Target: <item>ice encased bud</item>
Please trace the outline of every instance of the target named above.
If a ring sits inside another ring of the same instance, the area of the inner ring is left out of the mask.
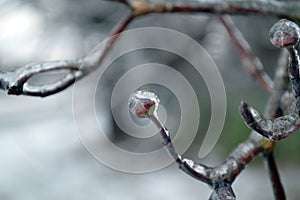
[[[129,102],[128,100],[130,112],[136,116],[141,118],[145,118],[148,117],[154,113],[155,113],[158,107],[160,101],[155,93],[151,91],[145,90],[140,90],[133,93],[129,98]]]
[[[300,36],[300,30],[298,26],[298,25],[293,22],[286,19],[282,19],[275,23],[270,30],[269,35],[271,42],[274,46],[282,48],[285,47],[290,47],[294,46],[298,43]]]

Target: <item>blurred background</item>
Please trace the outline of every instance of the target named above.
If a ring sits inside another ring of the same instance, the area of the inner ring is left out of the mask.
[[[76,131],[72,110],[72,87],[55,95],[45,98],[39,98],[19,96],[9,96],[4,92],[0,92],[0,158],[1,162],[0,181],[0,199],[6,200],[59,199],[101,199],[105,200],[126,199],[191,199],[208,199],[211,189],[204,184],[193,179],[182,172],[173,164],[158,171],[141,174],[133,174],[120,172],[107,167],[92,157],[82,144]],[[214,15],[201,14],[151,14],[136,19],[126,29],[142,27],[164,27],[181,32],[198,41],[206,50],[219,68],[226,88],[227,102],[226,120],[221,137],[211,153],[206,158],[199,160],[198,153],[203,137],[202,133],[207,130],[210,117],[210,101],[207,89],[201,77],[194,76],[184,60],[170,53],[156,50],[143,50],[130,53],[115,61],[102,81],[105,87],[97,91],[95,98],[99,100],[99,106],[95,105],[97,114],[109,129],[108,138],[117,145],[133,152],[140,152],[161,147],[159,135],[148,142],[143,141],[143,146],[122,132],[114,122],[107,99],[111,95],[114,85],[120,76],[134,66],[145,63],[154,62],[166,64],[181,72],[189,80],[196,92],[198,98],[201,118],[198,134],[189,149],[185,152],[184,156],[208,165],[216,165],[222,162],[235,146],[247,138],[250,132],[241,119],[238,110],[241,101],[246,100],[262,113],[269,94],[263,90],[257,82],[246,73],[237,53],[226,32]],[[130,11],[125,6],[113,2],[98,0],[79,1],[75,0],[0,0],[0,71],[7,71],[19,68],[31,62],[48,60],[73,59],[85,56],[108,35],[111,30]],[[249,15],[232,17],[249,42],[254,52],[262,61],[268,74],[272,77],[280,52],[271,45],[268,38],[268,30],[278,20],[274,17]],[[296,199],[300,194],[298,186],[300,157],[298,156],[300,136],[296,133],[276,146],[275,153],[288,199]],[[257,157],[237,179],[233,186],[238,199],[274,199],[270,182],[261,157]],[[170,130],[177,130],[180,119],[180,111],[174,95],[165,88],[153,85],[151,87],[161,92],[161,98],[167,113],[175,113],[169,116],[166,123]],[[35,77],[37,83],[54,80],[59,74],[49,74],[46,81],[45,76]],[[82,109],[86,102],[84,92],[82,98]]]

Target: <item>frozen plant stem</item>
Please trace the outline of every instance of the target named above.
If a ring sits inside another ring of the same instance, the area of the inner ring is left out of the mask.
[[[284,17],[288,17],[296,19],[300,19],[299,11],[300,7],[300,4],[296,2],[279,2],[275,0],[271,0],[267,1],[263,0],[253,0],[249,1],[229,0],[224,1],[214,0],[206,0],[196,1],[184,3],[173,2],[161,3],[157,3],[145,0],[128,0],[127,5],[133,10],[136,15],[142,15],[150,13],[162,13],[185,12],[201,12],[217,14],[229,14],[233,15],[242,14],[257,14],[272,15]]]
[[[141,0],[110,0],[113,2],[121,3],[131,9],[131,14],[120,21],[120,22],[108,37],[111,37],[107,43],[103,51],[98,55],[96,60],[89,60],[84,62],[86,66],[81,66],[83,59],[78,59],[71,61],[59,61],[43,62],[39,64],[29,64],[19,70],[12,72],[0,72],[0,89],[4,90],[8,90],[8,94],[17,95],[24,95],[45,97],[59,92],[67,88],[76,81],[86,76],[100,65],[113,45],[119,34],[123,32],[128,25],[134,18],[152,13],[200,13],[223,14],[239,15],[244,14],[251,14],[274,15],[274,16],[291,18],[296,20],[300,20],[300,16],[299,12],[300,8],[300,3],[291,1],[285,2],[279,2],[275,0],[266,1],[262,0],[245,1],[231,0],[222,1],[216,0],[207,0],[184,3],[175,3],[171,2],[163,3],[158,3]],[[27,81],[30,77],[46,71],[58,71],[66,69],[64,65],[71,62],[74,68],[70,69],[68,74],[62,79],[52,84],[47,84],[39,86],[28,84]],[[271,87],[271,83],[259,67],[259,62],[254,74],[268,91]],[[34,68],[35,73],[28,76],[27,71],[30,68]],[[43,65],[53,65],[51,70],[45,70]],[[245,53],[247,49],[241,49],[241,53]],[[258,61],[255,58],[249,61]]]
[[[288,68],[289,76],[290,79],[292,84],[292,88],[295,96],[296,102],[296,107],[299,115],[300,107],[300,87],[299,64],[299,59],[298,52],[295,47],[298,44],[300,36],[300,29],[297,24],[285,19],[282,19],[279,21],[271,28],[270,33],[270,39],[273,45],[280,48],[284,48],[288,51],[289,55],[289,64]]]
[[[267,103],[265,111],[265,117],[272,119],[277,118],[283,115],[284,110],[287,109],[286,103],[283,99],[289,87],[288,66],[288,51],[282,51],[279,61],[275,74],[273,91]],[[279,174],[273,154],[273,151],[275,147],[275,143],[259,135],[253,130],[249,138],[252,138],[258,142],[264,150],[263,151],[263,157],[265,161],[266,165],[265,165],[268,171],[274,192],[274,196],[276,200],[285,200],[285,194],[283,186],[282,186]]]
[[[251,128],[263,136],[273,141],[278,141],[285,138],[289,136],[299,129],[300,125],[300,120],[299,116],[300,108],[300,87],[299,64],[299,58],[298,53],[295,47],[298,44],[300,36],[300,30],[298,26],[294,23],[286,19],[282,19],[274,24],[270,31],[270,39],[273,45],[277,47],[284,48],[288,50],[289,54],[288,75],[292,85],[292,90],[296,99],[291,104],[287,112],[287,115],[283,116],[273,119],[267,119],[251,106],[245,102],[242,103],[240,110],[242,116],[246,124]]]
[[[32,63],[25,66],[17,70],[10,72],[0,72],[0,89],[8,91],[8,94],[15,95],[23,95],[45,97],[59,92],[67,88],[71,85],[76,81],[86,76],[97,68],[99,67],[114,43],[121,33],[133,19],[135,17],[133,15],[129,15],[122,20],[113,30],[109,36],[104,48],[101,52],[96,52],[97,54],[93,56],[91,60],[78,59],[74,60],[54,61],[43,62],[39,63]],[[65,77],[59,80],[54,83],[41,85],[33,85],[27,82],[32,76],[46,72],[52,71],[56,71],[58,72],[63,70],[68,70],[69,72]]]
[[[290,55],[289,62],[289,73],[292,85],[292,88],[295,96],[296,102],[296,107],[299,117],[300,107],[300,85],[299,66],[299,57],[298,52],[295,48],[294,46],[287,48],[288,51]]]
[[[227,158],[221,166],[209,167],[181,157],[176,152],[168,131],[160,121],[156,113],[156,106],[159,102],[153,92],[137,92],[138,98],[135,93],[131,99],[130,109],[137,117],[148,117],[158,128],[162,137],[162,142],[164,146],[179,166],[180,169],[189,175],[211,186],[214,190],[210,198],[215,200],[236,199],[231,186],[234,180],[251,160],[260,153],[264,155],[271,179],[276,200],[284,200],[285,196],[273,155],[274,142],[269,140],[277,141],[287,137],[299,128],[300,124],[299,115],[300,107],[299,58],[295,47],[299,37],[299,27],[288,20],[279,21],[278,26],[271,31],[272,43],[276,46],[287,49],[290,55],[289,67],[288,69],[294,95],[289,107],[287,115],[282,117],[285,107],[281,101],[283,94],[287,89],[284,82],[276,80],[272,83],[264,72],[261,63],[252,53],[246,41],[228,17],[221,18],[231,38],[238,48],[244,63],[248,64],[248,69],[260,82],[263,87],[269,91],[272,89],[272,93],[266,109],[266,118],[245,102],[241,107],[241,113],[248,126],[254,130],[246,141],[240,144]],[[44,97],[62,91],[79,79],[87,75],[100,66],[118,37],[133,19],[151,13],[192,13],[229,14],[233,15],[250,14],[272,15],[296,20],[300,20],[300,3],[295,1],[282,2],[275,0],[266,1],[262,0],[245,1],[231,0],[222,1],[216,0],[206,0],[189,3],[157,3],[140,0],[111,0],[123,4],[131,9],[131,14],[123,19],[110,34],[110,38],[102,52],[95,56],[95,60],[87,60],[82,67],[83,59],[78,59],[71,61],[54,61],[35,64],[29,64],[18,70],[11,72],[0,72],[0,89],[7,90],[8,94],[38,96]],[[37,74],[49,71],[57,71],[60,70],[68,70],[69,74],[62,79],[52,84],[39,86],[31,85],[26,80]],[[280,66],[279,71],[284,68]],[[259,136],[255,131],[261,134]]]
[[[264,154],[265,163],[267,170],[268,168],[269,177],[270,177],[274,193],[276,200],[284,200],[285,198],[285,194],[284,189],[282,185],[277,167],[274,156],[273,152],[269,152]]]
[[[275,74],[273,91],[267,103],[265,110],[265,116],[271,119],[277,118],[283,115],[283,112],[286,108],[282,105],[286,103],[282,101],[282,98],[285,94],[288,89],[289,82],[288,73],[288,54],[286,51],[282,51],[277,68]],[[275,159],[273,153],[275,146],[275,142],[271,141],[266,138],[262,137],[255,132],[252,132],[250,137],[256,137],[259,142],[264,149],[263,153],[263,157],[265,161],[265,165],[267,169],[273,189],[275,200],[285,200],[285,194],[283,186],[281,182],[279,172],[276,165]]]
[[[209,185],[214,189],[210,199],[236,199],[231,186],[235,179],[242,171],[249,162],[256,156],[260,154],[264,156],[266,164],[270,177],[276,200],[285,200],[285,193],[282,185],[273,154],[273,151],[275,143],[259,135],[255,132],[252,132],[249,138],[245,141],[239,144],[221,165],[214,167],[209,167],[191,160],[183,158],[177,154],[167,129],[160,121],[155,110],[160,102],[154,93],[147,91],[138,91],[130,97],[130,111],[135,115],[139,117],[148,117],[157,127],[160,131],[163,145],[179,166],[180,169],[192,177]],[[282,54],[283,58],[276,71],[274,83],[271,96],[266,107],[266,115],[271,118],[278,118],[283,114],[282,107],[282,97],[285,93],[288,87],[288,66],[286,62],[286,54]],[[252,114],[242,113],[247,116]],[[241,110],[244,109],[242,105]]]
[[[196,163],[189,159],[183,158],[177,154],[168,130],[160,121],[156,111],[159,104],[159,100],[153,92],[147,91],[137,91],[129,97],[129,108],[132,114],[138,117],[147,117],[155,124],[160,131],[160,134],[162,138],[162,144],[179,166],[180,169],[190,176],[211,186],[214,190],[210,198],[215,200],[236,199],[231,186],[235,179],[250,161],[258,154],[263,151],[263,148],[254,140],[250,138],[238,146],[227,158],[223,164],[215,167],[209,167],[199,163]]]
[[[233,43],[236,47],[240,55],[240,57],[248,73],[257,79],[263,88],[269,92],[271,92],[273,87],[273,83],[269,76],[264,72],[263,64],[262,63],[259,58],[254,55],[250,46],[239,30],[235,25],[232,20],[230,16],[226,15],[220,15],[219,18],[222,23],[226,29]]]

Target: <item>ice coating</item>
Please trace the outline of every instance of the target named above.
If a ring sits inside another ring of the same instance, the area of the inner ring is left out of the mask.
[[[274,46],[282,48],[283,47],[289,47],[294,46],[298,43],[300,35],[300,30],[298,26],[298,25],[293,22],[286,19],[282,19],[275,23],[270,30],[269,35],[271,42]]]
[[[131,113],[138,117],[145,118],[150,116],[150,115],[155,113],[158,107],[160,101],[155,93],[151,91],[145,90],[139,90],[132,94],[129,98],[128,105],[129,103],[129,108]]]

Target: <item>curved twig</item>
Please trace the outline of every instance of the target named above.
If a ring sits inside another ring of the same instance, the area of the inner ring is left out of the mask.
[[[286,19],[282,19],[277,22],[273,26],[270,31],[270,38],[273,45],[282,48],[286,48],[289,53],[289,57],[288,72],[289,78],[292,84],[292,89],[294,93],[295,100],[289,107],[288,114],[284,116],[276,118],[273,120],[267,119],[251,106],[244,102],[243,101],[240,108],[240,112],[246,124],[251,128],[263,136],[273,141],[278,141],[287,137],[299,129],[300,125],[300,119],[299,115],[300,109],[300,88],[299,63],[299,58],[298,53],[295,47],[298,43],[300,36],[300,30],[298,26],[294,23]]]
[[[74,62],[72,61],[57,61],[57,63],[49,62],[45,62],[44,65],[53,65],[51,70],[42,70],[44,69],[31,64],[26,67],[33,67],[39,70],[28,74],[26,70],[21,69],[18,71],[24,71],[20,78],[18,72],[0,73],[0,89],[7,90],[9,94],[20,95],[47,96],[58,92],[66,88],[72,84],[77,80],[85,76],[99,65],[102,61],[118,36],[135,17],[151,13],[185,12],[205,12],[217,14],[267,14],[279,16],[285,16],[291,18],[300,20],[300,16],[298,11],[300,8],[300,3],[294,2],[279,2],[274,0],[268,1],[257,0],[251,3],[232,0],[222,1],[224,2],[216,1],[205,1],[189,3],[158,3],[139,0],[113,0],[116,2],[122,3],[131,8],[132,12],[127,18],[126,16],[108,37],[111,37],[97,61],[89,66],[86,66],[78,70],[81,62],[77,61],[75,68],[71,69],[69,74],[67,76],[53,84],[38,86],[31,85],[26,82],[30,77],[44,71],[58,70],[65,69],[64,63],[62,66],[57,65],[60,62],[65,63]],[[258,64],[257,77],[265,86],[269,91],[270,86],[265,75],[261,72]],[[300,108],[300,103],[298,107]]]
[[[269,120],[264,117],[256,110],[245,102],[242,102],[240,109],[240,112],[247,126],[254,130],[263,136],[273,141],[278,141],[285,138],[289,136],[299,129],[300,125],[300,119],[298,113],[291,113],[288,115],[276,118],[273,120]],[[290,109],[291,111],[295,110],[295,103]]]
[[[112,31],[102,52],[99,52],[99,56],[95,60],[91,61],[84,61],[84,59],[71,60],[59,61],[52,61],[40,63],[35,63],[29,64],[15,71],[11,72],[0,73],[0,89],[8,91],[8,94],[15,95],[21,95],[36,96],[45,97],[59,92],[65,89],[71,85],[77,80],[81,79],[100,66],[100,65],[110,49],[120,34],[134,18],[134,15],[129,15],[122,20]],[[51,71],[61,71],[64,70],[69,70],[69,72],[66,76],[59,80],[55,82],[50,84],[38,85],[33,85],[27,82],[32,76]],[[86,65],[81,65],[84,63]]]
[[[75,82],[76,78],[78,78],[80,74],[80,66],[83,60],[79,60],[69,61],[53,61],[41,63],[28,64],[23,68],[16,70],[18,71],[3,73],[0,77],[1,89],[8,90],[8,94],[21,95],[41,96],[41,97],[49,95],[60,91],[64,89],[70,85]],[[69,74],[62,79],[54,83],[47,85],[39,86],[35,86],[28,83],[27,82],[32,76],[46,72],[55,71],[60,71],[62,70],[70,70]]]

